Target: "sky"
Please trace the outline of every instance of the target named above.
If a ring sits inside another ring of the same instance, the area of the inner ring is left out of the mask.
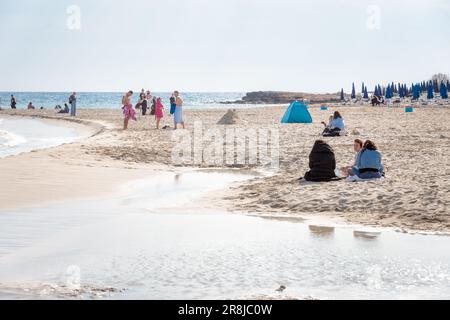
[[[0,91],[123,91],[145,87],[155,91],[236,91],[275,90],[313,92],[338,92],[342,87],[349,92],[354,81],[359,89],[361,81],[365,81],[370,91],[376,83],[399,82],[409,83],[429,79],[435,73],[450,73],[450,0],[319,0],[311,1],[289,0],[95,0],[0,0]]]

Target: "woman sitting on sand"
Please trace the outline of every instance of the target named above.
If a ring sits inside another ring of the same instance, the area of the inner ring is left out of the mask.
[[[127,130],[128,126],[128,123],[130,118],[136,121],[136,113],[131,103],[131,96],[133,95],[133,91],[130,90],[124,97],[123,95],[122,101],[123,107],[122,107],[124,118],[124,130]]]
[[[341,168],[340,170],[341,174],[341,176],[346,177],[352,175],[352,171],[353,169],[356,165],[359,159],[360,153],[360,152],[363,148],[363,141],[359,139],[356,139],[354,142],[353,148],[355,153],[356,153],[354,165]]]
[[[163,118],[163,109],[164,107],[161,101],[161,98],[158,97],[156,101],[155,117],[156,121],[156,128],[159,129],[161,119]]]
[[[315,182],[336,180],[337,178],[335,174],[336,164],[334,152],[332,148],[327,143],[322,140],[317,140],[314,145],[312,149],[311,153],[309,157],[309,166],[311,170],[305,174],[304,179],[308,181],[315,181]]]
[[[331,117],[328,125],[324,122],[321,123],[325,125],[325,129],[322,134],[324,137],[340,136],[342,132],[344,132],[345,128],[345,124],[343,119],[341,115],[338,111],[335,111],[333,116]]]
[[[355,166],[352,169],[351,175],[356,176],[361,179],[378,179],[384,176],[384,167],[382,164],[382,157],[375,144],[372,141],[368,140],[364,144],[362,149],[358,154]]]

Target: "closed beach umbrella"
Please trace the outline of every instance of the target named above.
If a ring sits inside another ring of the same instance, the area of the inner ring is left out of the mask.
[[[365,87],[364,90],[364,99],[369,99],[367,87]]]
[[[440,94],[442,99],[448,99],[448,89],[444,83],[442,81],[440,88]]]
[[[390,99],[391,97],[391,86],[389,83],[386,89],[385,94],[386,99]]]
[[[432,82],[430,82],[428,88],[427,99],[431,100],[432,99],[434,98],[433,86]]]
[[[437,80],[434,80],[433,83],[433,87],[434,93],[439,93],[439,85]]]
[[[341,91],[340,100],[343,101],[345,100],[344,91],[342,88]]]
[[[356,99],[356,92],[354,82],[352,85],[352,92],[351,97],[352,99]]]
[[[413,99],[414,100],[418,100],[420,98],[421,90],[421,86],[422,85],[418,84],[414,86]]]

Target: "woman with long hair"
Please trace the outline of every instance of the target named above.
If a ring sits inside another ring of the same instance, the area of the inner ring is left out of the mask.
[[[332,117],[331,117],[328,125],[324,122],[321,123],[325,125],[325,129],[322,135],[328,137],[336,136],[340,136],[342,132],[344,132],[345,128],[345,124],[344,120],[341,115],[338,111],[335,111]]]

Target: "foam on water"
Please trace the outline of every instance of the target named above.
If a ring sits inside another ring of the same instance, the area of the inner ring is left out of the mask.
[[[83,136],[75,129],[51,124],[42,120],[17,118],[0,118],[0,158],[40,149],[43,149],[57,146],[66,143],[74,142]]]
[[[0,130],[0,145],[3,146],[8,147],[12,147],[17,146],[26,142],[27,140],[22,136],[4,130]]]

